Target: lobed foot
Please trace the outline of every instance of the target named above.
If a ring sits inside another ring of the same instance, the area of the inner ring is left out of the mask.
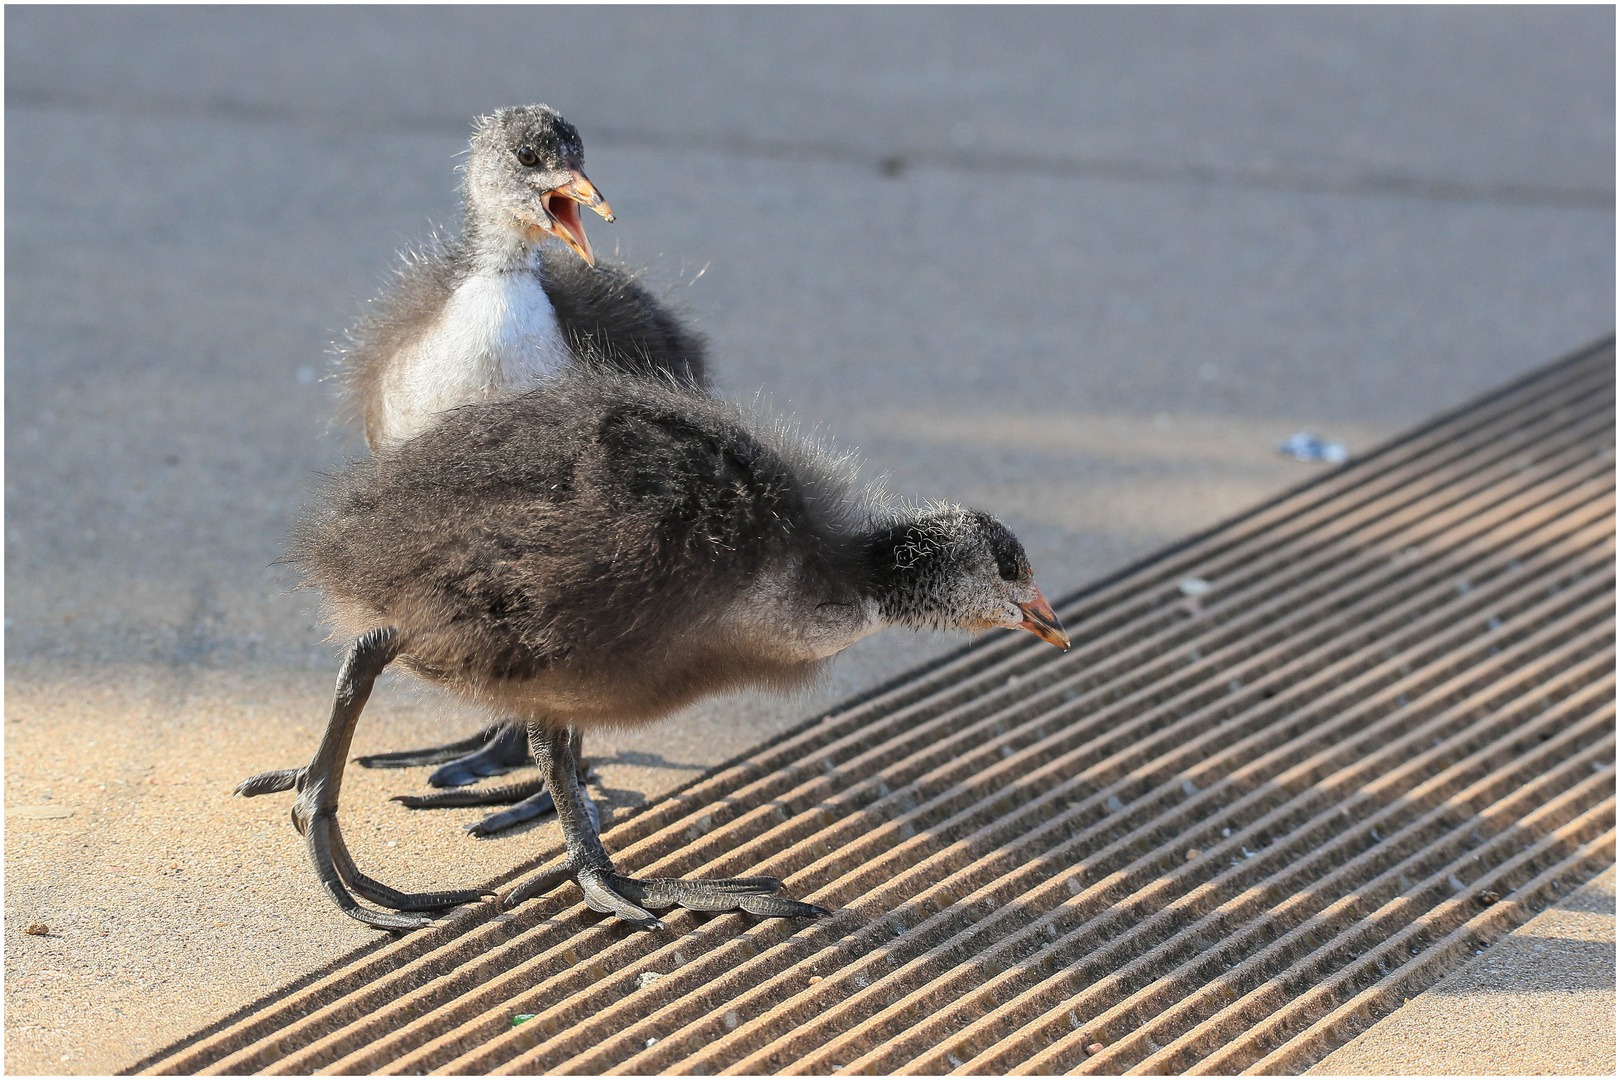
[[[775,895],[784,887],[779,879],[761,876],[724,879],[633,878],[618,873],[600,839],[593,803],[585,794],[579,732],[533,722],[530,732],[534,755],[554,799],[568,852],[565,860],[513,888],[502,901],[509,908],[572,877],[581,887],[588,906],[646,929],[663,929],[664,925],[648,908],[682,907],[697,911],[742,911],[766,917],[815,918],[832,914],[819,906]]]
[[[430,785],[437,787],[466,786],[488,776],[503,775],[512,769],[532,763],[525,731],[521,725],[501,724],[483,729],[470,738],[439,747],[363,756],[354,760],[366,768],[401,768],[441,764],[428,778]]]

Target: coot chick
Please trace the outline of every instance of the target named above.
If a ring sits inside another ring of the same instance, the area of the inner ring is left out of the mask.
[[[705,383],[703,341],[621,267],[597,261],[578,212],[582,204],[612,222],[615,215],[583,171],[583,146],[577,129],[548,105],[502,109],[476,120],[461,190],[464,213],[461,235],[406,254],[392,286],[373,302],[340,351],[346,409],[360,423],[371,448],[397,443],[426,429],[447,409],[522,392],[544,376],[579,363],[602,363],[635,373],[667,373],[698,386]],[[542,242],[559,239],[569,250]]]
[[[1065,649],[1069,641],[1037,586],[1021,543],[989,514],[949,505],[900,511],[854,481],[843,459],[690,387],[578,370],[517,398],[455,409],[422,435],[332,478],[318,505],[296,528],[288,557],[323,595],[326,613],[341,635],[353,638],[321,749],[307,768],[259,775],[238,787],[244,796],[298,787],[294,815],[325,888],[345,911],[369,925],[406,929],[430,921],[414,912],[469,901],[473,892],[401,894],[360,874],[343,845],[336,814],[343,759],[372,681],[391,661],[474,702],[526,720],[530,744],[557,808],[568,849],[567,869],[592,907],[650,929],[663,925],[646,909],[673,906],[782,916],[823,915],[817,906],[777,896],[781,882],[759,877],[709,881],[639,880],[618,874],[600,840],[579,775],[578,738],[593,727],[647,724],[707,695],[752,686],[788,689],[809,684],[838,650],[888,624],[922,629],[1022,627]],[[560,880],[544,874],[512,891],[509,904]],[[388,908],[386,913],[360,905],[349,890]]]
[[[460,236],[407,255],[392,287],[375,301],[342,350],[345,408],[361,425],[372,449],[397,443],[423,430],[448,408],[520,393],[545,375],[573,363],[604,363],[624,371],[667,374],[698,386],[706,385],[704,341],[619,264],[597,260],[578,211],[587,206],[611,223],[615,215],[583,171],[583,145],[577,129],[552,108],[540,104],[500,110],[476,120],[462,186],[464,223]],[[523,722],[510,720],[446,746],[360,758],[366,767],[440,766],[428,780],[435,787],[466,785],[530,762]],[[552,809],[537,781],[498,788],[401,798],[409,806],[518,804],[471,827],[475,835],[489,835]]]

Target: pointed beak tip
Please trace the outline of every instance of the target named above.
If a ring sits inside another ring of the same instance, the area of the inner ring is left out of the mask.
[[[1071,640],[1042,594],[1037,590],[1035,599],[1018,605],[1026,617],[1019,625],[1043,640],[1065,651],[1071,649]]]
[[[1071,649],[1071,642],[1066,632],[1059,626],[1034,620],[1027,620],[1019,625],[1044,641],[1066,652]]]
[[[572,182],[556,190],[563,196],[589,208],[608,223],[612,223],[617,219],[611,207],[595,186],[577,166],[571,170]]]
[[[594,267],[595,263],[594,249],[585,233],[582,225],[576,220],[568,224],[559,223],[559,227],[552,232],[590,266]]]

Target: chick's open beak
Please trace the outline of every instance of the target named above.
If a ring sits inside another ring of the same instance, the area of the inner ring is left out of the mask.
[[[616,218],[610,207],[587,177],[579,169],[570,170],[573,182],[556,190],[561,194],[591,209],[609,223],[613,223]]]
[[[541,231],[559,238],[590,265],[594,266],[594,252],[584,230],[578,209],[580,205],[587,206],[610,223],[616,219],[609,206],[588,178],[579,169],[572,169],[570,182],[546,193],[543,200],[549,220],[537,226]]]
[[[1037,587],[1033,600],[1018,605],[1027,617],[1019,625],[1047,642],[1067,651],[1072,643],[1046,600]]]

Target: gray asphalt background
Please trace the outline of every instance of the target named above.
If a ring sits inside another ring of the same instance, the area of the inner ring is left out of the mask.
[[[862,453],[899,493],[964,501],[998,512],[1024,538],[1045,591],[1054,597],[1316,473],[1274,454],[1274,444],[1304,426],[1360,449],[1614,328],[1614,12],[1609,8],[1118,9],[166,8],[9,7],[6,11],[6,1067],[15,1073],[113,1070],[371,938],[320,898],[280,799],[228,799],[243,775],[308,759],[337,668],[304,594],[288,594],[271,564],[309,477],[363,448],[334,428],[325,348],[382,281],[396,251],[456,217],[454,166],[475,113],[537,99],[558,107],[583,130],[589,171],[620,217],[588,225],[599,250],[620,250],[709,334],[721,392],[769,400]],[[956,642],[886,633],[853,648],[824,692],[807,699],[732,698],[594,745],[601,796],[627,807]],[[384,801],[423,776],[355,772],[345,795],[347,829],[366,867],[401,887],[471,883],[518,863],[553,826],[481,844],[458,834],[475,811],[415,815]],[[355,746],[361,752],[460,735],[479,719],[391,681],[375,699]]]

